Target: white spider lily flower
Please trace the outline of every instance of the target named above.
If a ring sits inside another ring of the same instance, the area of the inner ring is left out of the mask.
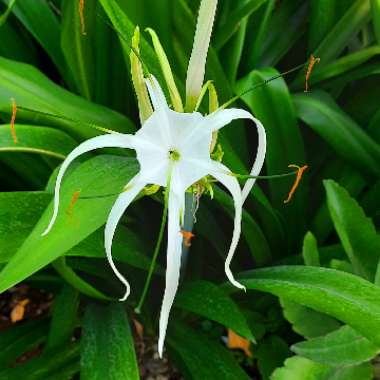
[[[159,323],[159,354],[162,355],[169,315],[179,283],[183,236],[180,231],[185,211],[185,193],[188,188],[205,176],[210,175],[223,184],[229,191],[233,198],[235,209],[234,229],[231,243],[225,263],[225,272],[230,282],[237,287],[243,289],[245,287],[235,280],[229,267],[240,238],[243,200],[253,185],[253,181],[248,182],[243,193],[237,180],[226,166],[210,158],[210,147],[213,133],[236,119],[249,119],[255,122],[259,133],[259,149],[251,175],[257,175],[260,171],[264,161],[266,141],[264,128],[261,123],[248,112],[240,109],[219,110],[207,116],[197,113],[181,113],[171,110],[159,85],[154,77],[150,77],[147,84],[154,110],[153,114],[147,119],[140,130],[133,135],[127,134],[113,133],[92,138],[86,141],[73,150],[64,161],[59,171],[55,187],[54,210],[52,220],[43,235],[47,234],[53,226],[58,213],[60,188],[63,176],[70,163],[80,155],[99,148],[112,147],[135,149],[140,168],[139,173],[129,181],[111,209],[105,229],[105,248],[108,260],[115,274],[126,287],[126,291],[122,301],[126,299],[130,292],[130,285],[113,263],[111,250],[113,237],[118,223],[127,208],[142,189],[149,183],[165,187],[170,183],[168,200],[167,257],[166,282]]]

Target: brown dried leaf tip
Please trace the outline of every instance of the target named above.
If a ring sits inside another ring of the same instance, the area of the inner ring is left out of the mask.
[[[294,183],[290,191],[286,200],[284,200],[284,203],[289,203],[291,200],[302,178],[303,173],[308,169],[308,166],[306,165],[300,167],[297,165],[288,165],[289,168],[296,168],[297,170],[296,178]]]
[[[305,81],[305,88],[304,92],[309,92],[309,82],[311,75],[313,69],[315,65],[316,64],[320,62],[320,58],[316,57],[315,58],[312,54],[310,57],[309,63],[306,74]]]
[[[84,12],[85,8],[85,0],[79,0],[79,14],[80,18],[81,32],[82,35],[86,35],[85,20]]]

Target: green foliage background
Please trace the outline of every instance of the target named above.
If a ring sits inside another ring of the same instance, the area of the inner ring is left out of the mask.
[[[380,0],[220,0],[205,79],[212,79],[222,101],[307,60],[311,53],[322,59],[310,77],[311,92],[304,93],[304,70],[270,82],[245,95],[236,105],[250,110],[264,125],[269,139],[265,173],[284,173],[289,163],[310,166],[291,204],[283,204],[294,178],[260,181],[250,196],[243,218],[243,234],[233,267],[249,291],[243,295],[225,283],[223,264],[232,229],[233,203],[223,188],[215,187],[214,201],[203,196],[197,218],[194,239],[170,323],[167,344],[169,359],[187,379],[360,380],[372,379],[379,370],[376,358],[380,350],[380,234],[380,115],[379,96],[380,74]],[[78,143],[99,133],[91,124],[127,133],[135,131],[140,123],[129,71],[128,44],[136,24],[155,29],[169,57],[180,90],[183,94],[187,64],[191,50],[199,1],[175,0],[85,0],[86,35],[81,34],[78,0],[17,0],[8,18],[0,18],[0,113],[0,291],[5,291],[22,281],[56,295],[52,312],[45,319],[21,323],[0,334],[0,379],[106,379],[140,379],[131,330],[132,317],[143,322],[146,335],[157,335],[157,318],[163,290],[164,251],[141,316],[132,313],[142,289],[161,218],[162,196],[145,197],[133,205],[118,230],[114,244],[115,259],[132,284],[132,293],[126,305],[115,302],[122,289],[105,262],[102,227],[115,198],[79,200],[72,218],[62,211],[52,232],[43,239],[39,236],[50,220],[52,192],[57,165]],[[100,154],[88,156],[74,164],[62,187],[61,210],[68,209],[73,193],[80,189],[82,195],[116,194],[139,168],[133,155],[116,150],[104,150]],[[235,122],[220,135],[225,161],[236,173],[246,173],[256,150],[256,135],[241,122]],[[252,341],[252,359],[226,349],[222,341],[227,328]],[[141,55],[149,70],[161,80],[162,76],[148,33],[142,33]],[[43,354],[22,365],[12,366],[16,358],[43,343]],[[16,129],[19,142],[14,144],[10,133],[11,97],[16,100],[18,107]],[[81,338],[72,342],[73,329],[81,327]],[[3,15],[10,1],[2,0],[0,9]]]

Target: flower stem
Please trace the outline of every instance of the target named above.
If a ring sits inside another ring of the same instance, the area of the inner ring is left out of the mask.
[[[231,173],[229,174],[237,178],[244,179],[252,179],[250,178],[257,179],[270,179],[281,178],[286,177],[293,176],[297,175],[298,171],[299,170],[291,172],[282,174],[281,174],[265,176],[256,176],[239,174]]]
[[[143,291],[138,304],[135,309],[136,314],[141,314],[141,309],[145,300],[152,278],[157,259],[160,249],[163,238],[164,233],[167,219],[170,188],[171,174],[171,170],[170,170],[164,196],[164,208],[157,242],[154,251],[151,263],[150,264],[148,275],[144,286]]]
[[[196,210],[194,208],[195,203],[196,203],[194,194],[190,193],[185,193],[185,211],[183,221],[183,229],[186,231],[191,233],[193,231],[194,223],[194,218],[195,218],[194,214]],[[181,262],[182,273],[185,273],[188,259],[189,251],[190,247],[183,243],[182,249]]]

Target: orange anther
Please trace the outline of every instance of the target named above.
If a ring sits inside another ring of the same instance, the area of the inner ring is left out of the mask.
[[[85,4],[85,0],[79,0],[79,14],[80,18],[81,32],[82,35],[86,35],[85,24],[85,18],[84,14]]]
[[[196,236],[192,233],[193,232],[182,230],[180,231],[183,236],[184,240],[184,244],[186,247],[190,247],[191,245],[191,239]]]
[[[26,299],[19,301],[12,310],[10,316],[11,322],[14,323],[15,323],[24,319],[25,310],[25,306],[31,301],[29,299]]]
[[[230,329],[228,329],[228,340],[227,342],[228,348],[233,349],[239,349],[243,351],[247,357],[253,357],[252,353],[250,349],[250,342],[249,340],[238,335],[233,331]]]
[[[15,129],[15,122],[17,110],[17,106],[15,101],[14,99],[10,99],[12,100],[12,113],[11,117],[10,126],[11,133],[13,140],[14,144],[17,144],[18,141]]]
[[[73,214],[73,210],[76,203],[78,199],[81,192],[80,190],[74,192],[72,198],[70,202],[70,204],[67,210],[67,213],[71,218]]]
[[[295,181],[290,191],[286,200],[284,200],[284,203],[289,203],[293,196],[301,180],[303,174],[308,168],[307,164],[301,167],[300,167],[296,165],[288,165],[289,168],[295,168],[298,170],[297,172]]]
[[[309,80],[313,69],[315,65],[316,64],[320,62],[320,58],[317,58],[312,55],[311,54],[308,68],[306,73],[305,82],[305,88],[304,92],[308,92],[309,90]]]

